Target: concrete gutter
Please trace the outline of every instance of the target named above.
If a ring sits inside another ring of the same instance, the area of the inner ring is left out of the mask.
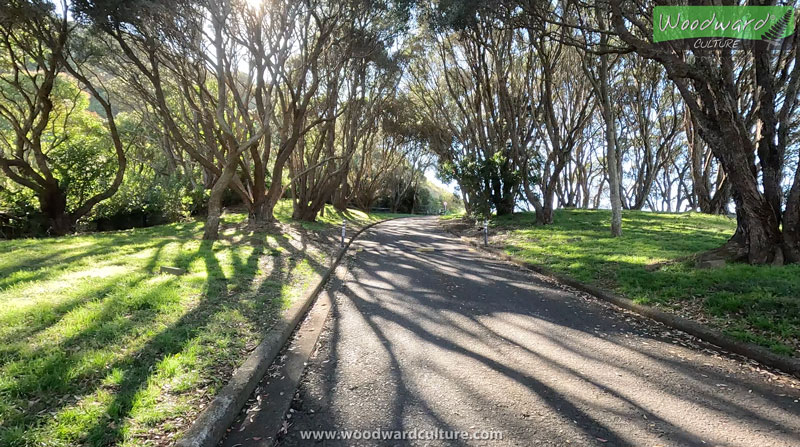
[[[453,233],[472,246],[492,254],[497,257],[532,271],[554,279],[559,282],[625,309],[660,322],[672,328],[680,330],[721,348],[726,351],[744,356],[767,366],[775,368],[800,378],[800,359],[778,355],[761,346],[737,340],[707,326],[685,318],[648,306],[639,304],[606,290],[580,282],[569,276],[555,272],[545,267],[524,261],[512,256],[497,248],[483,246],[477,242]]]
[[[338,252],[332,264],[312,288],[307,291],[302,298],[294,303],[275,324],[266,336],[245,361],[233,374],[230,380],[200,414],[194,422],[179,438],[174,445],[178,447],[213,447],[217,445],[246,403],[248,398],[254,390],[267,370],[281,350],[338,265],[352,242],[365,231],[380,223],[398,218],[392,218],[367,225],[354,234]]]

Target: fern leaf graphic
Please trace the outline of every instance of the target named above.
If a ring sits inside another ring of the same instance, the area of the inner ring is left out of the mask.
[[[793,11],[789,9],[785,14],[762,35],[762,40],[767,41],[774,41],[782,38],[785,31],[789,23]]]

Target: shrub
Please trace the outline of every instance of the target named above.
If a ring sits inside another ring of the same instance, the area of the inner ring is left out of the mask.
[[[110,198],[98,204],[93,213],[86,223],[87,229],[106,230],[112,230],[151,226],[176,221],[189,214],[185,206],[186,188],[181,181],[174,177],[150,180],[153,177],[147,177],[140,175],[128,175],[116,194]]]
[[[38,206],[38,200],[29,189],[25,189],[11,190],[0,186],[0,238],[4,238],[8,239],[12,238],[40,236],[45,234],[47,227],[47,220],[40,212]]]

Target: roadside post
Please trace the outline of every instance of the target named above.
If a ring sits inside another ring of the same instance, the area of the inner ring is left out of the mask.
[[[346,220],[344,219],[342,220],[341,235],[341,245],[339,246],[343,247],[345,246],[346,228]]]
[[[484,247],[488,247],[488,219],[485,219],[484,222],[484,226],[483,230],[484,236]]]

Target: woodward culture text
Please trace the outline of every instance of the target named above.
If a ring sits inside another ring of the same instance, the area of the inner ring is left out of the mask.
[[[314,431],[310,430],[300,431],[300,437],[304,440],[313,440],[317,441],[324,440],[469,440],[498,441],[503,439],[503,433],[500,431],[482,430],[471,431],[421,430],[416,429],[410,430],[379,430],[348,430]]]

